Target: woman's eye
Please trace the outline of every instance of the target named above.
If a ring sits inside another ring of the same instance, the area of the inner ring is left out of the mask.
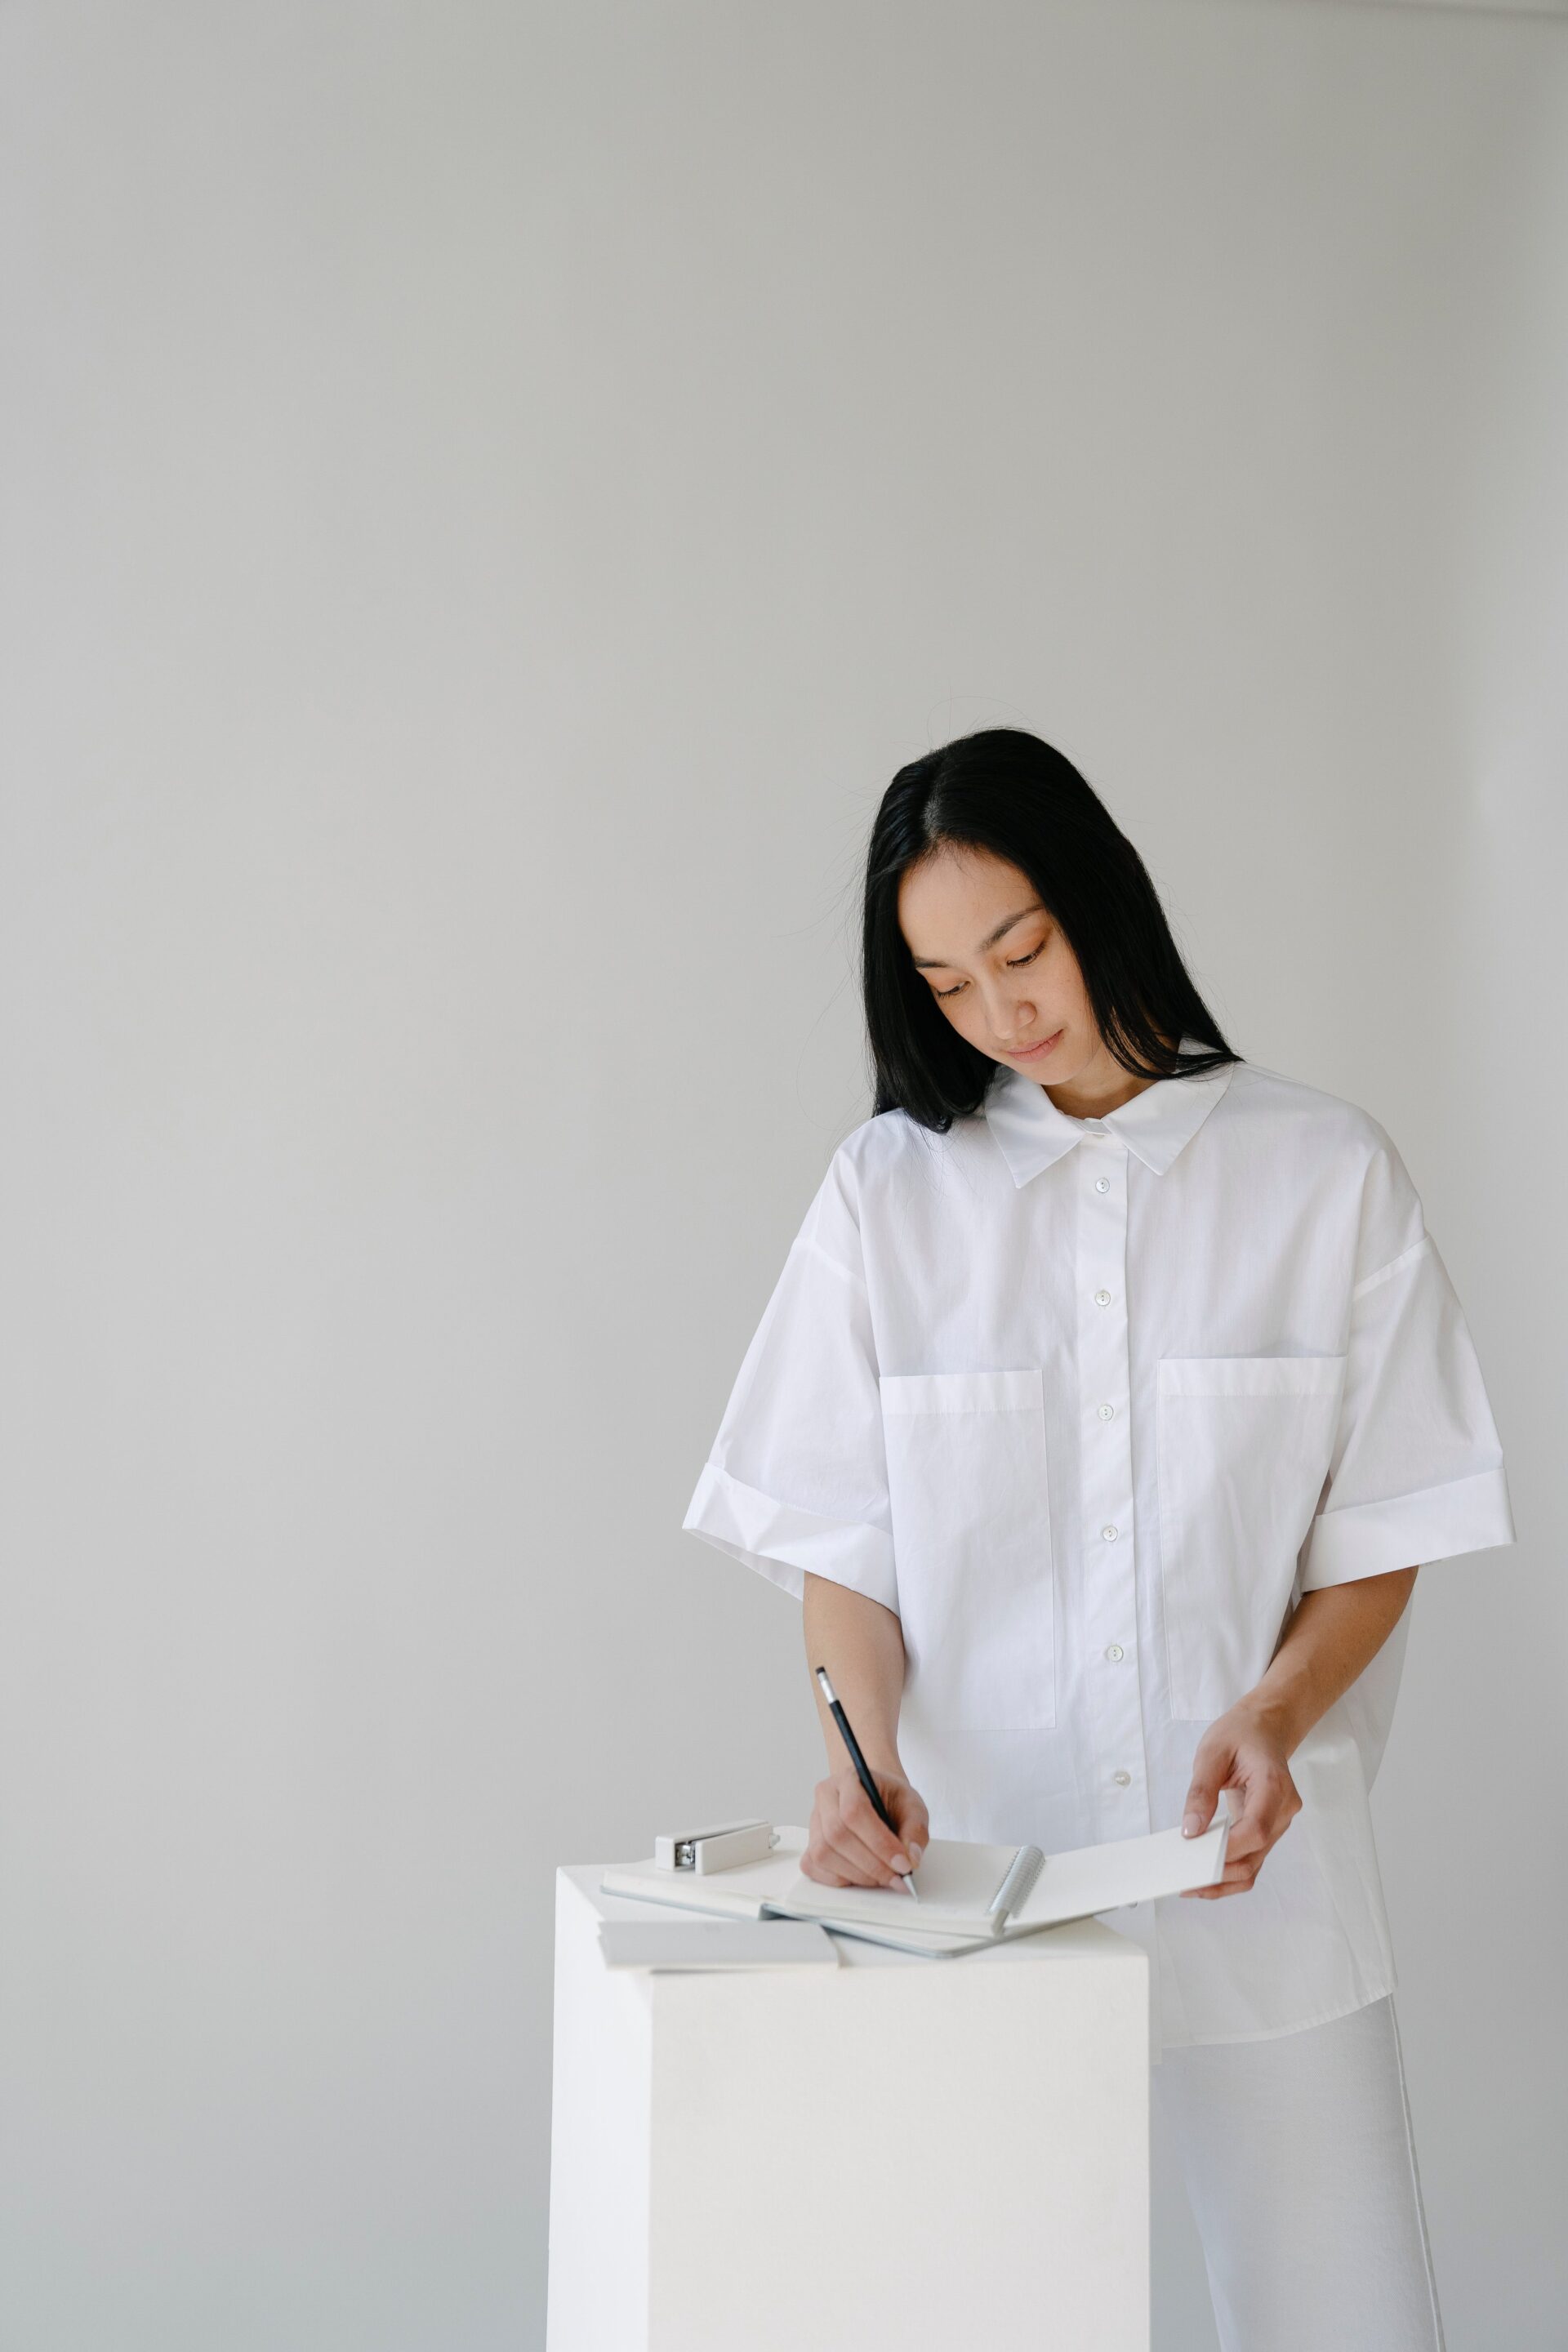
[[[1009,960],[1009,968],[1018,968],[1033,961],[1042,950],[1045,942],[1041,941],[1035,949],[1021,958]],[[955,996],[966,983],[961,982],[949,989],[933,991],[934,995],[939,1001]]]

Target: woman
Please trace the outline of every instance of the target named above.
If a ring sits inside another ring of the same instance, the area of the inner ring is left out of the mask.
[[[900,771],[877,814],[865,882],[863,974],[876,1109],[835,1151],[751,1344],[683,1524],[802,1599],[809,1665],[826,1664],[898,1829],[887,1832],[862,1793],[814,1684],[827,1753],[803,1868],[823,1883],[895,1885],[932,1833],[1061,1849],[1213,1820],[1221,1790],[1236,1791],[1224,1882],[1188,1895],[1100,1915],[1150,1953],[1155,2090],[1184,2168],[1226,2352],[1430,2352],[1442,2345],[1391,1998],[1396,1981],[1367,1803],[1395,1697],[1416,1563],[1514,1539],[1500,1442],[1466,1323],[1398,1150],[1365,1111],[1235,1055],[1190,981],[1142,862],[1073,764],[1033,736],[1002,728],[958,740]]]

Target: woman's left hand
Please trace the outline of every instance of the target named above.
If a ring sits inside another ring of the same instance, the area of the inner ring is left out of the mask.
[[[1210,1826],[1222,1789],[1239,1790],[1244,1803],[1226,1841],[1226,1862],[1221,1879],[1210,1886],[1183,1890],[1184,1894],[1212,1899],[1252,1888],[1266,1856],[1302,1806],[1288,1765],[1289,1745],[1277,1719],[1252,1707],[1245,1698],[1209,1726],[1198,1744],[1182,1826],[1188,1835],[1199,1834]]]

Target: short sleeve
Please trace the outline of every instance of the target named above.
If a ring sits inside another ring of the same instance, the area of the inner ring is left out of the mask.
[[[898,1604],[877,1356],[861,1246],[854,1168],[841,1147],[813,1199],[741,1366],[710,1451],[681,1526],[768,1577],[798,1600],[806,1570],[858,1591],[896,1612]]]
[[[1515,1533],[1500,1440],[1474,1345],[1444,1262],[1425,1224],[1418,1196],[1394,1148],[1381,1129],[1363,1192],[1340,1414],[1322,1503],[1302,1548],[1301,1589],[1305,1591],[1515,1541]]]

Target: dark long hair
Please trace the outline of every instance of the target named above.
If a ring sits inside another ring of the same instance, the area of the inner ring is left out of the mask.
[[[1100,1037],[1110,1055],[1131,1074],[1151,1078],[1195,1075],[1243,1058],[1230,1049],[1184,965],[1147,868],[1090,785],[1065,755],[1030,732],[994,727],[956,740],[900,768],[882,796],[868,846],[863,903],[862,986],[874,1076],[874,1114],[900,1108],[921,1126],[945,1133],[954,1118],[976,1111],[999,1066],[958,1035],[918,973],[898,922],[898,890],[904,873],[947,844],[986,849],[1016,866],[1028,878],[1077,956]],[[1162,1040],[1191,1037],[1209,1050],[1181,1055]]]

